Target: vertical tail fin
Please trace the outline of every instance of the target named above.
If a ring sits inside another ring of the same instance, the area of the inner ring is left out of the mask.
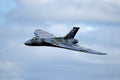
[[[73,39],[74,38],[76,34],[79,29],[79,27],[73,27],[73,29],[63,38],[68,39]]]

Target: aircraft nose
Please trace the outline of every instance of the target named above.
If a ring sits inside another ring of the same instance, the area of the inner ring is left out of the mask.
[[[31,43],[31,41],[29,40],[24,43],[26,45],[30,45]]]

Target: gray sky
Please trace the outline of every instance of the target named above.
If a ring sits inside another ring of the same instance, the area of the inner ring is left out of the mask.
[[[0,0],[0,33],[1,39],[0,44],[0,80],[120,80],[120,75],[120,38],[119,36],[120,32],[120,1],[118,0],[65,0],[67,1],[61,0]],[[34,36],[33,32],[37,29],[42,29],[47,31],[57,36],[64,36],[71,30],[73,26],[78,26],[81,28],[77,34],[75,38],[79,40],[79,45],[86,47],[99,51],[109,53],[105,56],[101,56],[83,53],[63,49],[47,47],[29,47],[24,45],[24,42]]]

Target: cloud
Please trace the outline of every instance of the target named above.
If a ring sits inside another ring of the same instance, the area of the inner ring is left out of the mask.
[[[19,68],[16,66],[17,65],[12,62],[8,61],[0,61],[0,77],[1,75],[0,79],[3,80],[23,80],[20,75]]]
[[[81,33],[85,33],[92,32],[96,30],[94,27],[88,26],[81,26],[80,29],[81,27],[80,32]]]
[[[73,21],[71,22],[80,21],[84,21],[93,22],[91,21],[100,22],[106,22],[119,23],[120,21],[119,16],[120,18],[119,12],[120,14],[119,6],[120,8],[119,4],[118,6],[119,1],[115,0],[114,1],[106,0],[97,1],[93,0],[89,1],[91,0],[78,1],[78,0],[63,1],[59,0],[49,0],[51,1],[45,0],[46,1],[40,0],[20,0],[21,4],[19,5],[22,5],[8,14],[8,17],[13,20],[18,20],[19,17],[19,20],[24,20],[29,21],[31,20],[36,22],[39,21],[67,21],[65,22]]]
[[[49,26],[50,27],[46,29],[48,29],[48,32],[50,32],[55,35],[59,37],[63,37],[73,28],[69,29],[66,25],[62,24],[53,24]]]

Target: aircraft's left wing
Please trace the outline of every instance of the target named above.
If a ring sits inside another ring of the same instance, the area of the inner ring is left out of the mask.
[[[34,33],[37,38],[53,38],[54,36],[54,35],[45,31],[38,29],[34,32]]]
[[[72,45],[65,43],[57,42],[51,41],[47,41],[47,40],[45,41],[57,47],[63,48],[76,51],[88,53],[102,55],[106,55],[106,53],[99,52],[91,49],[80,46],[76,44],[72,44]]]

